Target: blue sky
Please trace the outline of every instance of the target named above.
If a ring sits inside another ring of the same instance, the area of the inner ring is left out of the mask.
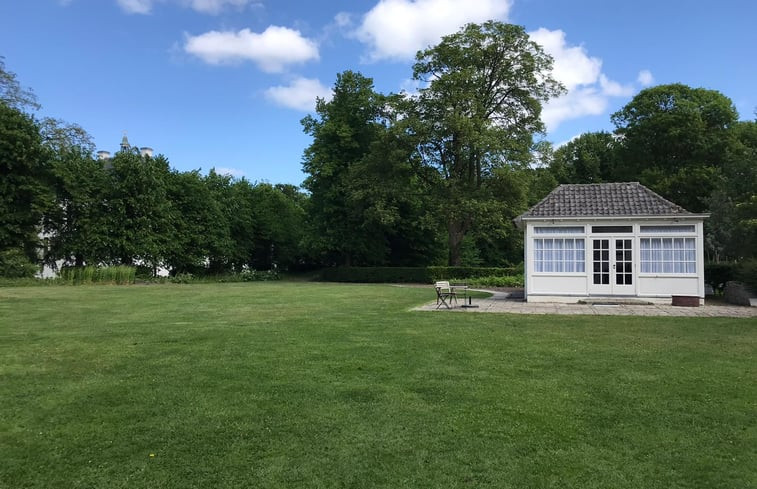
[[[327,96],[337,73],[350,68],[374,79],[377,90],[387,93],[413,87],[409,82],[414,53],[468,22],[481,22],[491,18],[523,25],[555,58],[555,76],[569,88],[569,94],[545,106],[544,117],[548,127],[547,139],[558,145],[583,132],[612,128],[608,118],[645,86],[675,82],[718,90],[733,100],[742,119],[754,119],[757,106],[757,67],[754,50],[757,45],[757,1],[725,0],[716,3],[675,0],[598,1],[522,0],[333,0],[329,1],[259,0],[21,0],[0,2],[0,54],[22,84],[34,90],[43,106],[38,116],[51,116],[80,124],[94,137],[98,150],[116,151],[124,130],[133,145],[153,147],[180,170],[215,168],[254,181],[301,184],[302,151],[311,142],[298,123],[313,107],[315,96]]]

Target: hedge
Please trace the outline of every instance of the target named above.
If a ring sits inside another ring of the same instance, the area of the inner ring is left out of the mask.
[[[339,267],[324,269],[320,277],[322,281],[339,282],[378,283],[432,283],[438,280],[446,280],[455,279],[460,280],[484,277],[503,277],[517,275],[520,271],[516,268],[476,267],[438,267]]]

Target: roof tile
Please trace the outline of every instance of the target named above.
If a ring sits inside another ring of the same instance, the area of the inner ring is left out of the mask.
[[[526,212],[519,218],[540,217],[574,217],[651,216],[685,215],[691,213],[679,206],[669,201],[637,182],[627,182],[623,183],[577,184],[560,185],[542,200]]]

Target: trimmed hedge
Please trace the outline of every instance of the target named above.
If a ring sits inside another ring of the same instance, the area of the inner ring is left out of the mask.
[[[438,280],[447,280],[454,279],[461,280],[485,277],[505,277],[519,274],[517,268],[475,267],[336,267],[323,270],[320,277],[322,281],[337,282],[380,283],[432,283]]]
[[[426,267],[336,267],[323,270],[320,277],[322,281],[337,282],[378,283],[429,283],[433,281]]]

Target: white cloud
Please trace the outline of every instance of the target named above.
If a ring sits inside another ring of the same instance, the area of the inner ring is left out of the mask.
[[[214,169],[217,174],[221,175],[225,175],[233,177],[241,177],[245,175],[244,171],[239,169],[227,167],[220,167]]]
[[[240,9],[251,3],[250,0],[190,0],[188,3],[191,8],[196,11],[215,15],[219,13],[228,6]]]
[[[348,27],[352,25],[352,17],[350,13],[344,12],[340,12],[335,15],[334,19],[334,23],[340,28],[344,28]]]
[[[442,36],[456,32],[464,25],[471,22],[479,23],[492,19],[506,20],[511,4],[511,0],[470,0],[463,2],[456,0],[380,0],[363,18],[362,23],[354,34],[359,40],[369,45],[370,51],[369,58],[373,61],[381,59],[412,59],[417,51],[437,43]]]
[[[301,63],[319,58],[318,48],[315,42],[302,36],[299,31],[280,26],[269,26],[263,33],[252,32],[248,29],[243,29],[237,32],[231,31],[210,31],[197,36],[188,36],[184,48],[186,52],[194,55],[211,64],[233,63],[248,60],[254,62],[265,72],[275,73],[284,71],[287,65]]]
[[[637,78],[638,83],[642,86],[645,87],[652,85],[654,82],[654,77],[650,71],[645,69],[640,71]]]
[[[590,115],[599,115],[604,113],[608,106],[609,98],[594,86],[575,88],[559,98],[551,100],[543,106],[542,115],[542,119],[547,127],[548,131],[554,130],[564,121]]]
[[[128,13],[133,14],[149,14],[156,3],[170,1],[192,9],[198,12],[215,15],[220,13],[228,7],[233,7],[239,9],[243,8],[248,5],[260,5],[260,0],[117,0],[117,2],[122,9]],[[59,0],[62,1],[71,1],[69,0]]]
[[[531,39],[542,46],[546,52],[554,58],[553,75],[558,80],[570,91],[578,86],[595,83],[598,79],[601,72],[602,61],[598,58],[589,56],[583,46],[569,46],[566,41],[564,32],[560,30],[551,31],[543,27],[533,32],[528,33]]]
[[[268,88],[265,92],[266,97],[270,100],[279,105],[297,110],[309,112],[314,110],[316,98],[320,97],[326,100],[330,100],[332,96],[332,92],[330,88],[323,85],[319,80],[300,77],[293,80],[289,85],[283,86],[276,86]]]
[[[626,97],[632,95],[635,90],[633,86],[629,85],[624,85],[609,79],[602,73],[599,78],[599,83],[603,94],[612,97]]]
[[[121,8],[128,13],[133,14],[148,14],[151,12],[154,1],[152,0],[118,0],[118,3]]]
[[[542,120],[550,131],[556,129],[563,121],[591,115],[605,114],[611,97],[626,97],[633,94],[635,87],[611,80],[602,71],[602,60],[596,57],[590,56],[583,46],[568,45],[563,31],[541,28],[529,34],[532,39],[543,47],[545,51],[554,58],[553,76],[567,88],[566,94],[545,104],[542,113]]]

